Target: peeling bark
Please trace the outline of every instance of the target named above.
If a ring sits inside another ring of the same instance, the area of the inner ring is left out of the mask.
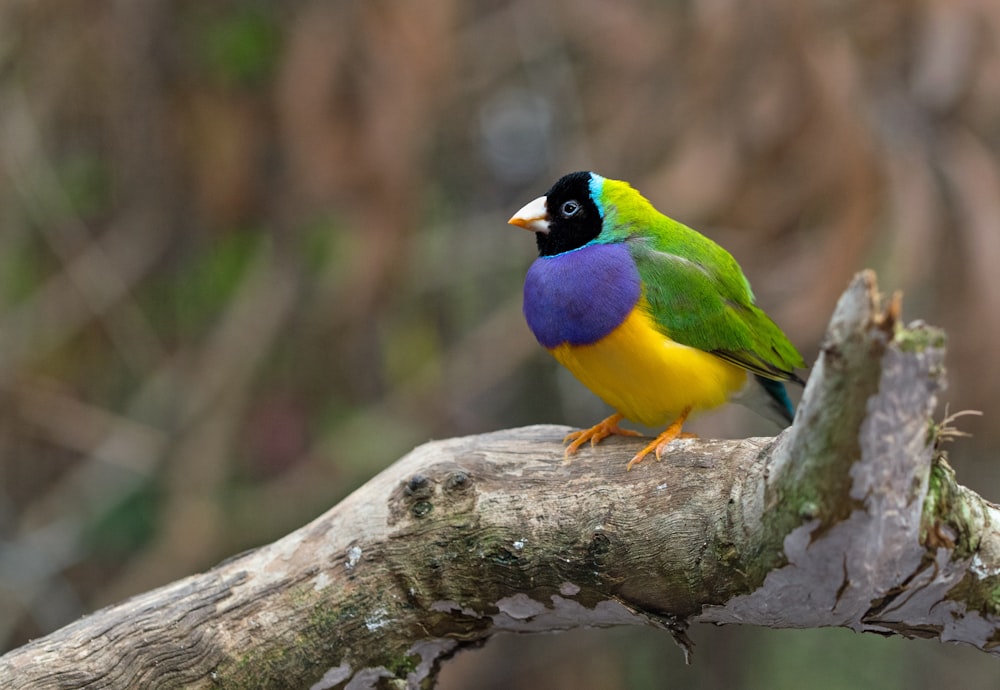
[[[13,689],[125,687],[298,688],[430,687],[440,662],[500,631],[553,631],[585,626],[653,625],[666,629],[687,649],[684,629],[692,622],[743,623],[776,627],[843,626],[872,632],[963,642],[997,655],[1000,635],[1000,509],[957,483],[940,450],[930,415],[943,384],[943,336],[924,325],[898,326],[898,302],[880,309],[873,276],[862,273],[842,297],[793,426],[776,439],[677,440],[664,463],[646,462],[627,474],[623,468],[639,440],[614,438],[562,465],[562,427],[539,426],[430,443],[415,449],[314,522],[269,545],[228,560],[215,568],[106,608],[0,658],[0,686]]]

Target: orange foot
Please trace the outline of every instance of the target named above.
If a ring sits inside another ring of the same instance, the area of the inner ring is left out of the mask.
[[[678,438],[696,438],[696,434],[682,432],[682,427],[692,409],[686,408],[674,422],[670,425],[650,443],[638,452],[626,465],[626,471],[629,471],[632,467],[640,462],[650,453],[655,452],[655,457],[658,462],[664,450],[669,443]]]
[[[572,455],[585,443],[589,440],[592,447],[610,435],[641,436],[640,432],[621,428],[618,423],[625,417],[620,413],[616,413],[603,420],[589,429],[572,432],[566,435],[563,439],[564,443],[569,443],[564,454],[564,464],[570,464]]]

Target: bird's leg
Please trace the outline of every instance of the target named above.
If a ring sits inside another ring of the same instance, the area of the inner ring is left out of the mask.
[[[564,437],[563,442],[568,444],[564,454],[564,464],[570,464],[572,455],[585,443],[589,440],[592,447],[610,435],[641,436],[639,432],[628,429],[621,428],[618,423],[625,417],[620,413],[615,413],[588,429],[571,432]]]
[[[628,471],[636,464],[642,461],[649,453],[654,452],[656,460],[659,461],[666,446],[672,441],[678,438],[687,438],[696,437],[696,435],[682,432],[682,427],[691,411],[690,407],[684,409],[677,419],[673,422],[660,434],[650,443],[638,452],[626,465],[626,471]]]

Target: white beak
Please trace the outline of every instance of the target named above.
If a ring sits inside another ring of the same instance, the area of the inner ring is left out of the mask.
[[[548,233],[549,227],[548,212],[546,206],[546,197],[542,196],[535,199],[524,206],[511,217],[508,221],[509,224],[518,226],[534,232]]]

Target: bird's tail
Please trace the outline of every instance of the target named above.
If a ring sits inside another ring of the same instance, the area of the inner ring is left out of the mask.
[[[735,397],[734,401],[744,405],[765,417],[773,421],[783,428],[791,424],[794,417],[794,407],[787,392],[784,382],[753,374],[753,379],[748,381],[747,385],[741,393]]]

